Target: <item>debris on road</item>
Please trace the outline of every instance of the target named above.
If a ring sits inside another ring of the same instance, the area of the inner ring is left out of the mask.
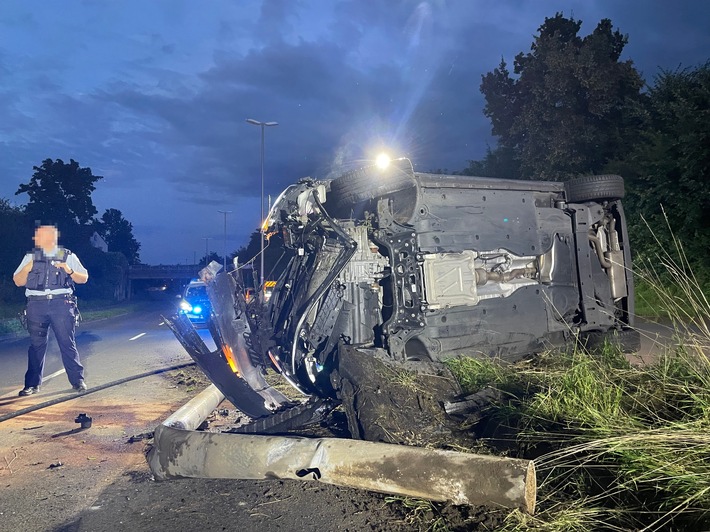
[[[13,456],[12,460],[8,460],[7,457],[4,457],[6,463],[6,467],[10,472],[10,474],[14,474],[10,466],[17,459],[18,455],[17,456],[17,451],[13,450]]]
[[[92,425],[92,418],[86,415],[86,413],[80,413],[75,419],[75,423],[80,423],[82,429],[90,428]]]
[[[144,432],[146,433],[141,433],[136,435],[132,435],[127,441],[128,444],[134,443],[148,439],[152,439],[154,436],[154,432]]]

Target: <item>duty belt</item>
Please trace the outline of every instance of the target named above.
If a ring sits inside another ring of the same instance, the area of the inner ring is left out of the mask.
[[[33,300],[41,300],[64,299],[70,299],[73,295],[64,293],[62,294],[58,294],[36,295],[31,295],[27,296],[28,300],[32,301]]]

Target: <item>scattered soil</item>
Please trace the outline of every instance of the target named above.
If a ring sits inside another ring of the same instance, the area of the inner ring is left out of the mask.
[[[143,456],[152,443],[151,435],[155,425],[211,383],[196,365],[41,410],[3,423],[0,462],[0,530],[50,530],[61,532],[128,530],[157,531],[209,530],[292,531],[404,531],[417,530],[488,531],[497,529],[506,513],[482,507],[454,506],[323,484],[316,481],[186,479],[155,482]],[[420,445],[448,446],[453,443],[441,409],[440,398],[457,390],[443,375],[410,375],[374,362],[372,369],[363,361],[360,371],[367,372],[368,394],[382,399],[357,410],[369,439]],[[351,437],[345,409],[363,397],[355,388],[348,404],[332,413],[323,423],[293,433],[302,436],[331,437]],[[204,430],[225,431],[249,419],[226,400],[209,417]],[[82,411],[93,417],[92,428],[80,429],[73,419]],[[375,415],[384,408],[397,413],[388,424]],[[12,399],[19,407],[29,401]],[[343,378],[353,383],[353,375]]]
[[[195,390],[200,391],[211,384],[211,382],[197,365],[193,365],[171,373],[168,376],[169,380],[177,387],[181,388],[188,392]]]
[[[393,496],[322,484],[284,480],[266,481],[180,480],[166,483],[183,487],[189,482],[192,489],[231,493],[229,516],[247,519],[249,530],[288,530],[294,526],[307,530],[323,530],[324,523],[338,523],[336,530],[409,530],[490,531],[499,528],[507,512],[485,507],[458,506]],[[333,438],[351,438],[354,431],[356,438],[391,443],[441,448],[471,448],[475,442],[473,433],[459,428],[443,411],[443,402],[460,394],[460,390],[451,376],[440,371],[422,372],[408,371],[398,366],[391,366],[366,354],[354,350],[348,353],[347,364],[341,364],[336,378],[340,379],[342,405],[334,411],[321,423],[290,431],[284,435]],[[207,419],[200,429],[212,432],[226,432],[252,420],[225,401]],[[223,526],[221,518],[211,514],[206,522],[211,529]],[[145,490],[165,490],[170,489],[161,483]],[[153,492],[146,498],[161,498]],[[122,515],[130,513],[127,508],[122,508]],[[288,512],[288,520],[281,525],[279,521],[285,519]],[[326,508],[318,500],[327,500]],[[254,495],[255,488],[263,496]]]
[[[419,372],[407,370],[401,365],[395,366],[352,348],[345,347],[338,366],[340,397],[348,419],[349,430],[356,439],[428,447],[447,448],[472,444],[471,435],[463,432],[446,414],[443,408],[443,403],[456,397],[462,393],[453,376],[441,368],[429,367],[429,371]]]

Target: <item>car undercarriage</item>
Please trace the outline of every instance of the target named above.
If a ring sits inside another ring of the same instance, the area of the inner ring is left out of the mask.
[[[368,389],[367,383],[388,367],[432,375],[447,375],[445,361],[457,357],[493,357],[513,362],[533,353],[587,343],[616,342],[626,351],[636,350],[639,339],[633,328],[633,286],[630,251],[622,202],[624,187],[620,176],[585,176],[565,182],[526,181],[419,173],[405,158],[384,169],[369,167],[347,173],[333,180],[303,179],[287,188],[273,204],[265,232],[279,235],[289,262],[279,278],[268,303],[259,297],[247,302],[239,268],[226,272],[215,262],[201,272],[213,307],[209,328],[218,349],[210,351],[186,318],[176,315],[167,321],[192,357],[234,405],[256,421],[243,431],[272,432],[318,420],[343,402],[353,437],[384,439],[363,427],[362,400],[350,392]],[[304,401],[294,401],[266,382],[268,371],[278,374],[304,396]],[[459,390],[453,383],[440,392],[454,398]],[[372,393],[388,385],[384,381]]]

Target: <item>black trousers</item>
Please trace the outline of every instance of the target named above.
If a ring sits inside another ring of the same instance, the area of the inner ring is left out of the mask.
[[[76,305],[72,299],[60,297],[49,300],[45,299],[29,299],[27,307],[27,320],[31,343],[28,352],[28,367],[25,377],[24,387],[35,387],[41,385],[43,375],[48,339],[48,330],[51,325],[61,353],[62,361],[71,385],[76,386],[84,377],[84,369],[81,363],[75,340],[75,318],[77,311]]]

